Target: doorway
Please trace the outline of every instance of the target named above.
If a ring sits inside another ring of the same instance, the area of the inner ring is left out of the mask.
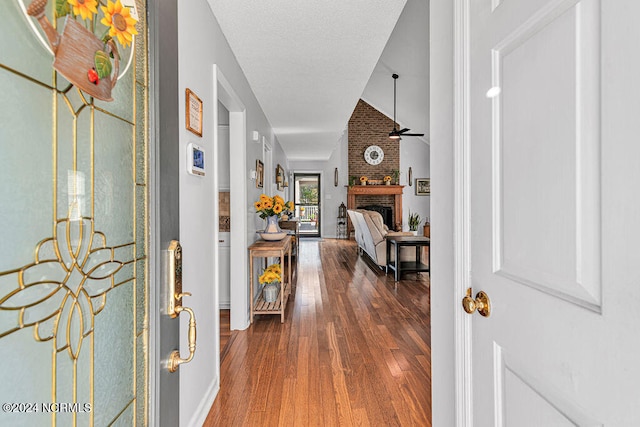
[[[303,173],[305,174],[294,173],[294,200],[295,216],[299,218],[300,224],[300,237],[321,237],[321,175],[318,173]]]
[[[230,204],[230,155],[229,110],[218,100],[218,118],[217,135],[218,139],[217,154],[218,201],[219,205],[218,214],[218,237],[217,241],[218,251],[218,268],[217,273],[219,282],[218,291],[218,304],[220,311],[219,321],[220,347],[220,357],[222,361],[225,349],[231,338],[230,319],[230,291],[231,285],[230,226],[231,219]]]

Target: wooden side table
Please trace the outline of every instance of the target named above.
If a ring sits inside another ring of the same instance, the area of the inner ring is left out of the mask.
[[[297,256],[297,250],[299,242],[299,222],[297,218],[293,218],[295,219],[290,219],[286,221],[283,220],[279,221],[279,225],[282,230],[287,230],[292,237],[292,256]]]
[[[250,320],[252,324],[256,314],[280,314],[282,324],[284,320],[286,306],[291,290],[292,283],[291,268],[291,236],[287,235],[285,238],[279,241],[271,241],[259,240],[255,242],[248,248],[249,252],[250,266]],[[254,297],[254,258],[265,258],[265,262],[267,257],[279,257],[282,270],[282,278],[279,293],[275,302],[271,303],[266,303],[261,291],[256,300]],[[285,254],[288,254],[288,273],[286,277],[284,276]]]
[[[430,239],[422,236],[394,236],[392,237],[386,236],[386,258],[387,262],[386,267],[387,273],[389,269],[394,270],[396,283],[400,280],[402,272],[430,272]],[[415,262],[400,261],[400,247],[415,247]],[[421,247],[429,247],[428,264],[421,263]],[[395,257],[393,262],[390,261],[391,247],[393,244]]]

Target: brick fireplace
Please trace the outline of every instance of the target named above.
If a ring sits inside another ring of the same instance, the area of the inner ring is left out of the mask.
[[[392,229],[402,230],[402,198],[403,186],[395,185],[371,185],[361,186],[359,180],[360,176],[365,176],[370,180],[375,180],[381,182],[385,175],[391,175],[393,170],[400,170],[400,151],[399,142],[388,139],[388,135],[393,126],[393,120],[380,112],[364,101],[360,99],[348,123],[348,156],[349,176],[355,178],[356,184],[349,187],[347,195],[347,209],[355,209],[362,206],[373,205],[392,208]],[[384,152],[384,158],[378,165],[369,165],[364,158],[364,152],[370,145],[378,145]],[[353,228],[349,222],[349,233]]]
[[[367,196],[389,196],[393,197],[393,214],[395,230],[402,230],[402,195],[404,186],[398,185],[368,185],[364,186],[356,185],[349,188],[347,194],[347,209],[355,209],[361,205],[360,197]],[[349,223],[348,233],[352,232],[352,227]]]

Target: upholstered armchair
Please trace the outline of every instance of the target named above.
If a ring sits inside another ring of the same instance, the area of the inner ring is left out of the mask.
[[[380,213],[372,211],[362,210],[348,210],[348,214],[354,227],[355,234],[355,238],[361,253],[365,253],[381,268],[386,266],[386,236],[409,236],[414,235],[410,232],[400,232],[390,231],[386,226]],[[402,248],[401,255],[401,260],[411,261],[415,261],[415,252],[408,248]]]

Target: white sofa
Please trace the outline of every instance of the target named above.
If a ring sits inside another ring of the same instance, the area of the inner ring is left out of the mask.
[[[410,232],[400,232],[390,231],[384,224],[381,214],[377,212],[364,210],[347,210],[348,214],[354,227],[355,237],[360,253],[366,253],[371,259],[375,263],[381,268],[386,267],[386,236],[410,236],[414,234]],[[415,261],[415,252],[410,250],[410,248],[401,248],[400,259],[407,261]]]

